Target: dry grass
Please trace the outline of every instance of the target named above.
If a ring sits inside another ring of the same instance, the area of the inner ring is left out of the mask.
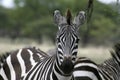
[[[97,46],[91,46],[84,48],[80,48],[79,51],[79,56],[87,57],[93,60],[98,63],[100,63],[107,59],[111,57],[110,52],[111,49],[106,47],[100,46],[95,47]]]
[[[23,40],[16,40],[4,39],[0,39],[0,53],[4,53],[10,51],[11,51],[22,48],[27,47],[34,47],[39,48],[44,51],[46,52],[47,50],[55,48],[54,47],[54,45],[50,42],[47,41],[46,43],[45,39],[42,43],[42,44],[37,43],[35,40],[21,39]]]
[[[13,40],[15,41],[8,39],[1,39],[0,37],[0,53],[3,53],[11,51],[22,48],[27,47],[33,47],[34,46],[44,51],[45,52],[51,49],[54,49],[55,48],[55,44],[54,46],[50,41],[43,40],[42,44],[37,43],[36,41],[32,40],[25,39],[21,40],[17,39],[19,40]],[[79,54],[78,55],[82,57],[88,57],[92,59],[93,60],[98,63],[102,62],[106,59],[110,57],[110,52],[109,54],[110,48],[105,47],[101,46],[96,46],[98,47],[94,46],[89,46],[84,48],[83,47],[79,47]]]

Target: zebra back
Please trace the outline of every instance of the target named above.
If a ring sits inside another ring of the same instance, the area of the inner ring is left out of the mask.
[[[49,57],[46,53],[40,50],[35,48],[36,47],[31,47],[33,48],[25,48],[14,51],[6,55],[8,56],[4,57],[4,55],[2,59],[1,57],[1,62],[3,62],[0,69],[0,76],[2,76],[4,80],[20,80],[21,77],[25,75],[24,74],[28,72],[34,65],[40,61],[42,61],[45,57]]]

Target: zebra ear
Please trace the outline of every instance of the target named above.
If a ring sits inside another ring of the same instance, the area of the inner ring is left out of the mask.
[[[60,25],[58,24],[66,23],[66,21],[65,17],[62,16],[59,10],[55,10],[54,13],[54,20],[55,24]]]
[[[85,12],[84,11],[80,11],[76,17],[74,19],[73,24],[75,24],[77,26],[82,25],[85,21]]]

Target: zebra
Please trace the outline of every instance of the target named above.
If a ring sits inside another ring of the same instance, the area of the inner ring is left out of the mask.
[[[76,61],[73,72],[73,77],[74,75],[75,80],[120,80],[120,43],[116,43],[118,44],[115,44],[114,49],[114,51],[111,51],[112,58],[109,59],[100,64],[97,64],[95,63],[91,60],[87,58],[80,58]]]
[[[72,74],[73,68],[74,68],[74,64],[76,60],[78,48],[79,36],[79,25],[83,24],[83,23],[85,19],[85,13],[82,11],[81,10],[75,18],[74,21],[71,21],[72,16],[70,11],[68,9],[67,14],[67,16],[66,17],[62,16],[59,10],[55,10],[54,15],[54,21],[56,25],[57,25],[59,30],[58,29],[56,40],[57,40],[56,43],[57,47],[56,54],[55,54],[52,56],[44,58],[45,59],[41,62],[39,62],[33,67],[29,71],[22,79],[23,80],[73,80],[74,78]]]
[[[38,61],[42,61],[43,58],[44,60],[44,58],[49,56],[49,55],[42,51],[34,47],[27,47],[29,48],[24,48],[16,50],[11,52],[7,52],[7,53],[1,56],[0,61],[0,80],[20,80],[20,78],[32,68]]]
[[[74,63],[76,59],[78,46],[79,36],[79,28],[78,26],[83,24],[85,20],[85,15],[84,11],[80,11],[76,17],[75,17],[74,21],[71,21],[71,16],[72,18],[70,11],[68,10],[66,18],[61,15],[59,10],[56,10],[54,13],[54,20],[59,29],[57,35],[57,49],[55,52],[56,54],[52,56],[47,55],[47,54],[40,50],[35,49],[35,48],[26,48],[20,49],[12,53],[2,60],[0,71],[0,78],[2,78],[4,80],[25,80],[32,79],[37,80],[38,78],[44,80],[49,80],[47,79],[54,80],[67,80],[71,79],[72,76],[73,64]],[[39,70],[41,67],[42,71],[39,72],[36,72],[37,74],[35,74],[34,73],[33,70],[35,71],[37,69]],[[41,78],[34,76],[38,74],[43,75],[42,78]],[[33,73],[34,75],[33,77],[32,75]],[[32,49],[34,50],[32,51],[31,49]],[[44,67],[45,65],[46,67],[46,68]],[[39,67],[39,69],[37,68],[38,67]],[[36,56],[33,56],[34,55]]]

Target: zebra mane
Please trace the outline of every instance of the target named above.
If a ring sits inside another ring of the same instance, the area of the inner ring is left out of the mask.
[[[0,69],[3,63],[4,63],[6,59],[11,53],[12,52],[7,52],[0,55]]]
[[[113,65],[115,69],[120,70],[119,65],[120,67],[120,43],[116,43],[118,44],[115,44],[112,51],[111,52],[110,50],[111,54],[112,57],[107,60],[106,60],[101,64],[98,66],[105,69],[106,71],[107,69],[109,73],[108,65],[109,67],[109,63],[112,67]],[[107,65],[104,65],[105,64]]]
[[[118,61],[119,61],[120,60],[120,43],[116,43],[118,44],[115,44],[113,49],[115,50],[113,51],[111,51],[111,53],[112,57]],[[119,60],[118,60],[118,59],[119,59]],[[119,62],[119,63],[120,63],[120,62]]]
[[[67,10],[66,19],[68,24],[71,25],[71,21],[72,17],[70,10],[69,9]]]

